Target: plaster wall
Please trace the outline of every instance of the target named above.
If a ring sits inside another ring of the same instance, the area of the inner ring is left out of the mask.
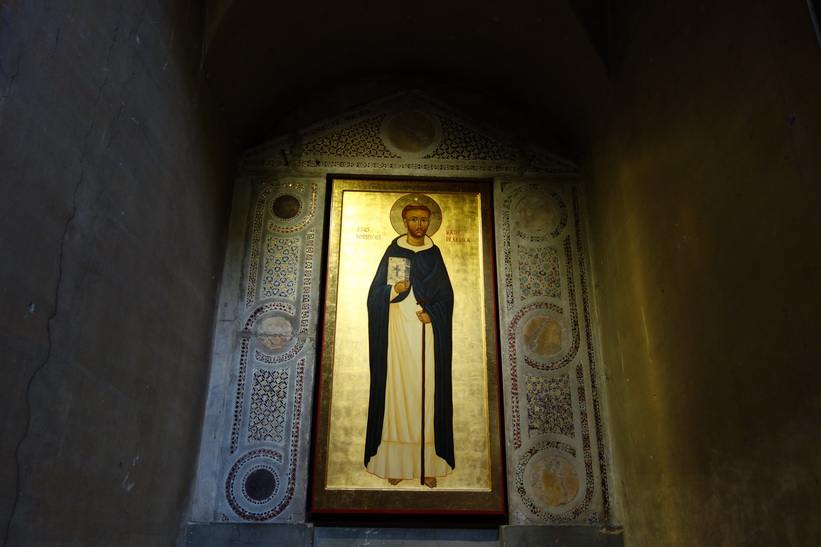
[[[171,544],[176,540],[193,476],[209,361],[215,299],[226,223],[231,144],[207,92],[199,65],[202,24],[199,13],[187,2],[125,0],[116,2],[3,2],[0,11],[0,232],[0,358],[0,535],[6,545],[52,545]]]
[[[806,545],[821,537],[821,520],[818,516],[821,437],[821,356],[818,269],[821,262],[821,157],[818,153],[821,129],[821,54],[805,2],[721,2],[631,2],[616,9],[614,89],[607,116],[596,137],[587,176],[595,290],[599,302],[601,346],[605,363],[617,491],[628,545]]]

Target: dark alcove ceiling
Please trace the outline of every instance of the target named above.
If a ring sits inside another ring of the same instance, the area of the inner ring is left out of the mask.
[[[287,132],[396,91],[413,87],[428,91],[474,115],[484,116],[490,121],[529,125],[532,138],[541,135],[577,157],[585,150],[585,140],[601,114],[607,87],[607,2],[591,0],[455,1],[418,0],[412,3],[366,1],[265,2],[257,0],[215,0],[209,4],[208,35],[204,63],[208,79],[241,146],[248,147],[271,135]]]

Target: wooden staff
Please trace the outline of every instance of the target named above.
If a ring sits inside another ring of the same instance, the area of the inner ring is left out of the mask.
[[[425,402],[426,388],[425,359],[426,355],[425,334],[425,323],[422,321],[422,355],[421,359],[422,369],[421,412],[421,447],[420,451],[421,465],[420,485],[425,485]],[[424,313],[428,302],[425,300],[420,300],[416,303],[421,306],[423,314]]]

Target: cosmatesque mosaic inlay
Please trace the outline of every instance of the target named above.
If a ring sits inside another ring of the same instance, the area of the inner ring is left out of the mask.
[[[468,121],[451,107],[415,91],[383,99],[247,151],[240,164],[234,221],[243,227],[230,252],[221,296],[211,384],[193,517],[202,522],[305,522],[307,505],[312,399],[317,362],[318,309],[323,280],[319,268],[326,225],[325,198],[327,176],[337,174],[439,178],[454,177],[494,180],[496,268],[507,465],[508,519],[510,524],[605,524],[611,521],[604,426],[600,406],[586,254],[579,167],[556,154],[523,144],[511,136]]]
[[[501,225],[496,237],[501,249],[499,266],[501,323],[507,325],[503,339],[503,365],[508,416],[508,462],[515,462],[515,468],[510,471],[515,488],[509,491],[511,524],[564,523],[603,523],[609,520],[608,485],[601,417],[596,386],[595,352],[593,344],[579,199],[576,185],[564,184],[507,183],[497,185],[497,197],[502,206],[495,211]]]

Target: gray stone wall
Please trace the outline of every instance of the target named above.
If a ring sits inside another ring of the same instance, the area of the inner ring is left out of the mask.
[[[181,517],[187,511],[211,351],[216,284],[223,255],[231,150],[199,69],[201,21],[185,2],[4,2],[0,8],[0,177],[4,195],[0,208],[0,359],[4,381],[0,382],[0,535],[9,545],[112,544],[168,545],[177,539]]]
[[[613,83],[611,111],[594,140],[588,174],[590,234],[602,333],[602,353],[609,365],[607,386],[614,462],[628,545],[804,545],[821,539],[821,490],[816,479],[821,475],[821,329],[819,269],[821,262],[821,153],[821,53],[805,1],[748,3],[720,0],[696,9],[689,2],[627,2],[614,11],[614,39],[620,67]]]

